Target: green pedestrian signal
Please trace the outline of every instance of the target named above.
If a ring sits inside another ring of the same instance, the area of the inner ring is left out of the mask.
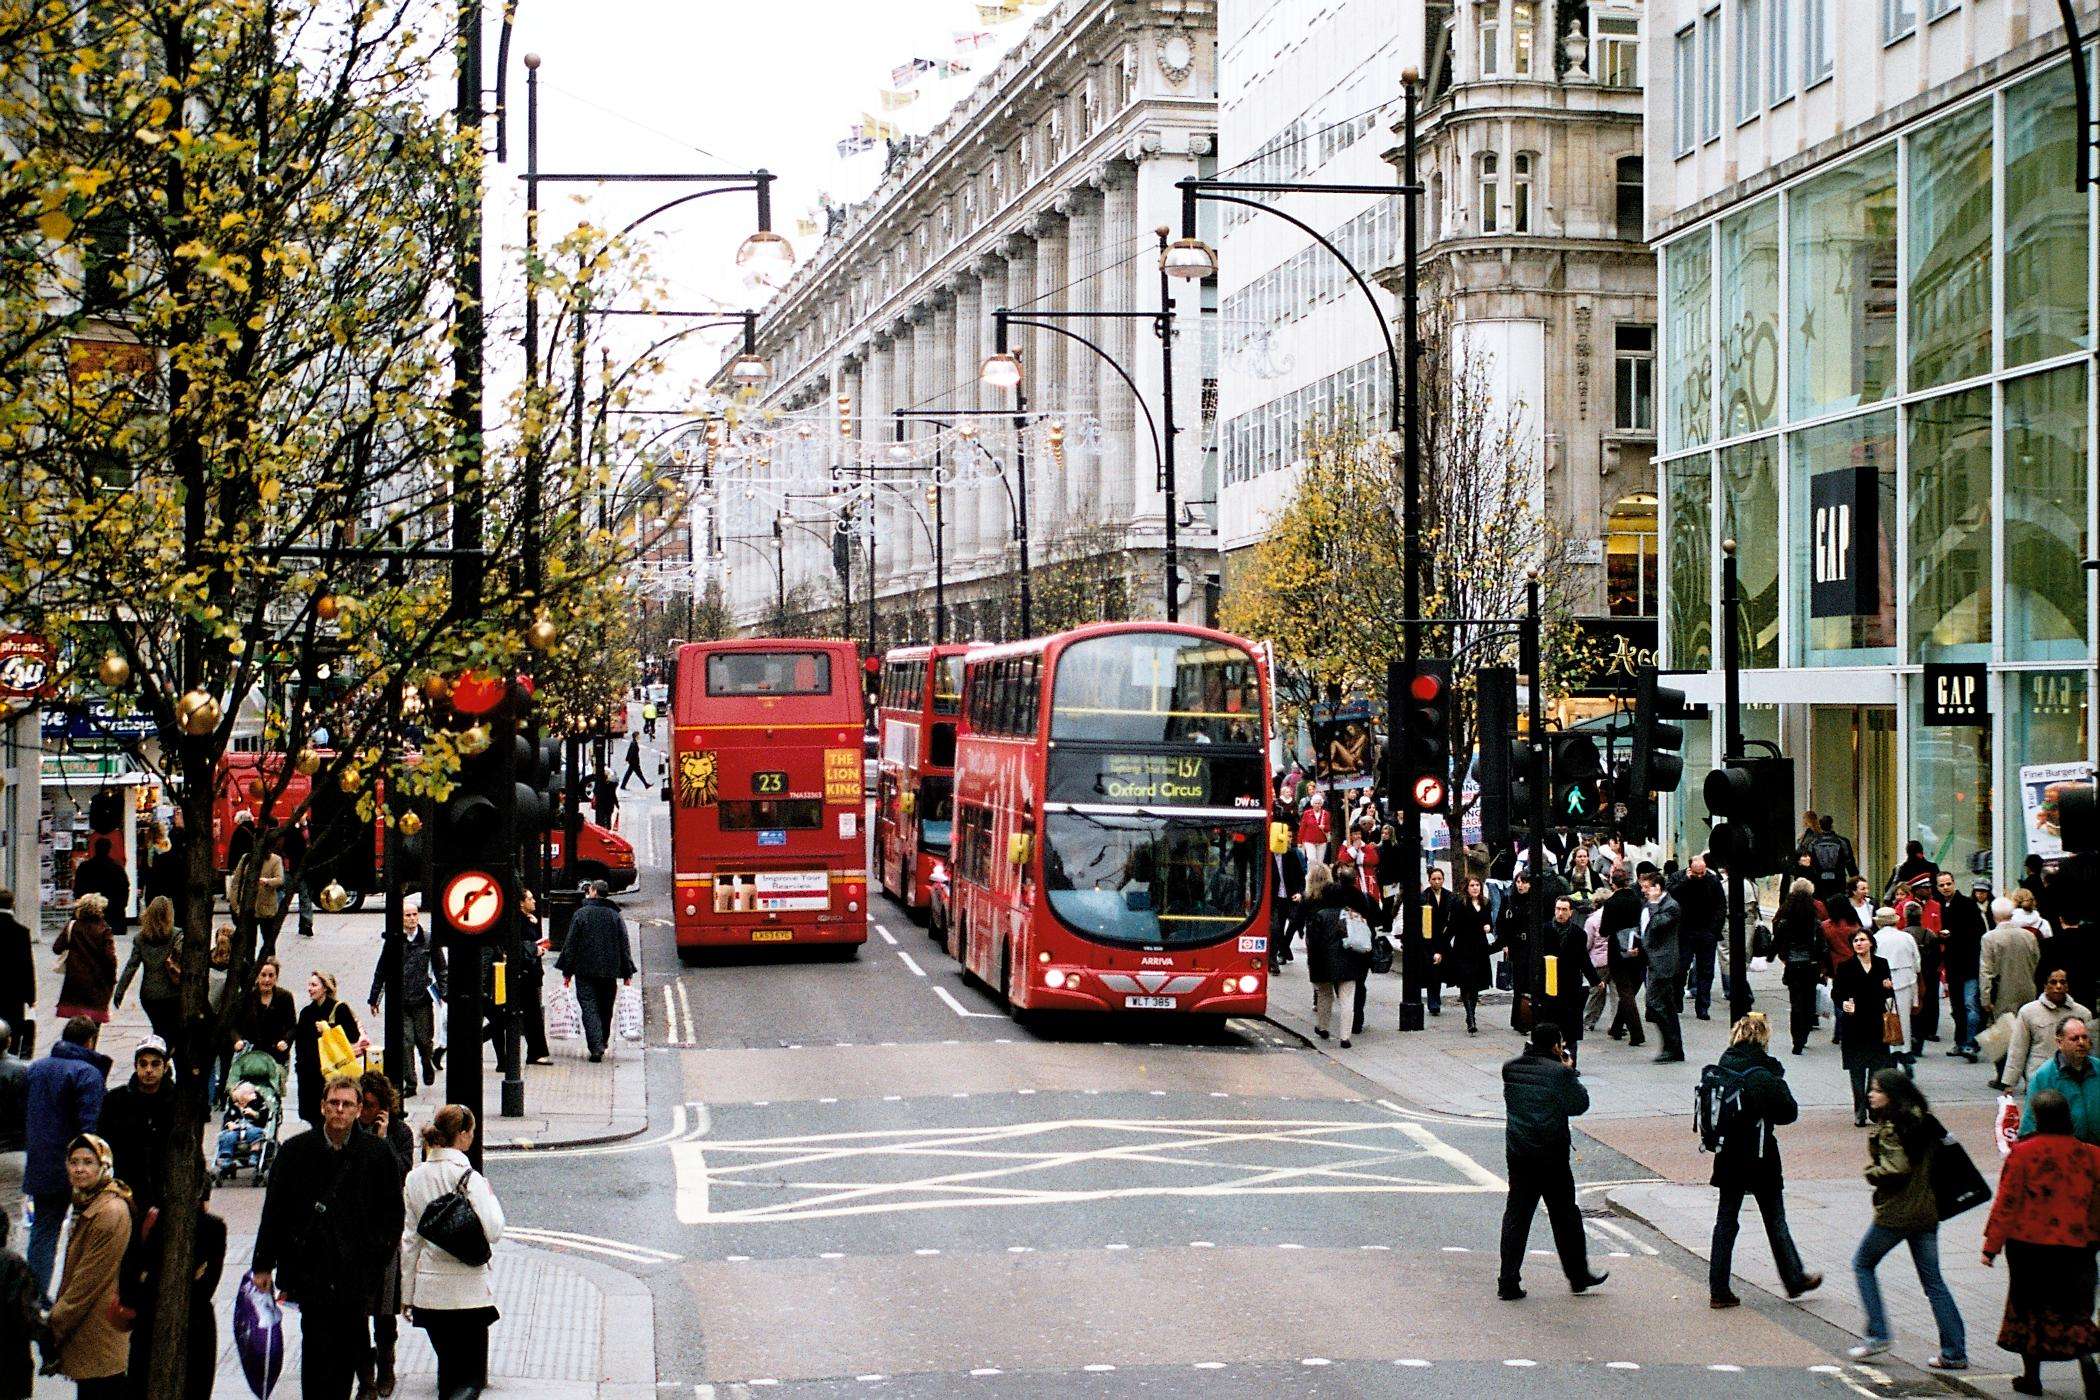
[[[1586,789],[1581,785],[1571,785],[1565,792],[1565,815],[1572,818],[1587,815],[1589,810]]]

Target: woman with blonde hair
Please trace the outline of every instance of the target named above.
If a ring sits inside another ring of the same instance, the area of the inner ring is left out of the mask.
[[[338,1026],[354,1045],[363,1046],[363,1036],[353,1011],[339,998],[334,974],[316,969],[306,985],[310,1003],[298,1012],[293,1041],[299,1113],[312,1126],[319,1127],[323,1091],[329,1078],[341,1069],[323,1064],[320,1043],[324,1026]]]
[[[1790,1298],[1820,1287],[1823,1277],[1806,1271],[1785,1218],[1782,1167],[1775,1129],[1798,1119],[1798,1105],[1785,1081],[1783,1065],[1769,1053],[1771,1025],[1763,1013],[1752,1011],[1733,1024],[1729,1048],[1701,1075],[1702,1138],[1715,1142],[1711,1182],[1720,1192],[1710,1251],[1710,1306],[1717,1309],[1733,1308],[1741,1302],[1731,1287],[1732,1255],[1739,1229],[1739,1214],[1746,1195],[1756,1199],[1781,1281]]]
[[[156,896],[146,904],[135,939],[133,950],[116,985],[112,1004],[120,1007],[134,977],[144,972],[139,999],[155,1034],[173,1049],[179,1048],[181,965],[175,953],[176,932],[173,905],[166,896]]]
[[[492,1292],[489,1250],[503,1238],[505,1215],[486,1177],[474,1170],[468,1157],[477,1129],[474,1113],[463,1105],[447,1104],[438,1109],[423,1133],[426,1159],[409,1174],[403,1188],[405,1219],[401,1259],[402,1311],[427,1334],[437,1360],[437,1391],[440,1396],[478,1396],[487,1383],[488,1332],[499,1316]],[[450,1237],[433,1221],[433,1234],[426,1235],[423,1228],[434,1204],[456,1193],[467,1202],[477,1229]]]
[[[63,1020],[82,1015],[98,1024],[107,1024],[117,976],[117,960],[114,933],[106,919],[108,904],[103,895],[91,893],[77,897],[73,914],[54,941],[53,952],[59,956],[58,970],[63,974],[56,1015]]]

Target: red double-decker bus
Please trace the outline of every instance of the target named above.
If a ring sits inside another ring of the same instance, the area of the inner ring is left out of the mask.
[[[675,939],[682,959],[707,948],[806,943],[838,946],[850,957],[867,938],[861,676],[856,649],[850,642],[759,639],[697,643],[678,649],[672,681],[673,749],[671,775]]]
[[[1266,1001],[1269,700],[1265,675],[1251,643],[1227,634],[1192,626],[1144,622],[1090,626],[1044,639],[983,650],[968,657],[964,704],[967,728],[957,745],[949,946],[969,973],[993,986],[1013,1008],[1260,1015]]]
[[[935,870],[949,859],[952,818],[952,774],[960,729],[964,660],[971,646],[945,644],[894,649],[885,656],[878,683],[877,716],[879,772],[874,815],[874,857],[880,886],[915,918],[925,909]]]

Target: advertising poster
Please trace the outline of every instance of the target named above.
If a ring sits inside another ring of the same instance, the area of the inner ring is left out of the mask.
[[[2093,782],[2093,768],[2084,762],[2045,765],[2024,765],[2019,770],[2026,853],[2052,860],[2065,854],[2058,822],[2057,797],[2062,785]]]
[[[1315,759],[1315,781],[1340,790],[1366,789],[1375,786],[1378,752],[1372,709],[1366,700],[1349,700],[1337,707],[1316,706],[1310,727]]]

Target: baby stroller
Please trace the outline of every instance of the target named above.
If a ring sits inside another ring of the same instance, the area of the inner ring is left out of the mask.
[[[235,1056],[230,1067],[214,1169],[216,1182],[224,1183],[233,1180],[243,1168],[252,1172],[255,1186],[266,1186],[276,1154],[282,1121],[287,1068],[266,1051],[251,1047]]]

